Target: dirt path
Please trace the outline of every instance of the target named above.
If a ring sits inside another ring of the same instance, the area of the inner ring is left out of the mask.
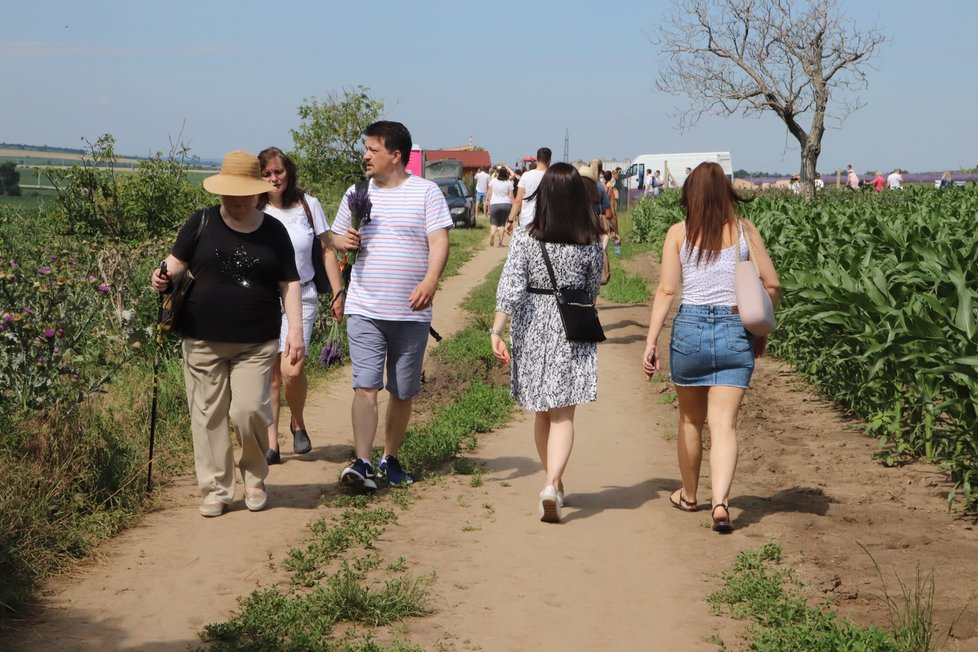
[[[468,476],[452,476],[413,487],[414,504],[377,544],[384,558],[405,557],[414,572],[437,571],[435,615],[406,622],[403,637],[430,650],[588,650],[632,644],[655,650],[716,650],[706,638],[715,633],[731,644],[740,625],[710,614],[704,598],[716,585],[710,574],[727,568],[738,551],[773,540],[783,543],[787,556],[799,560],[801,575],[844,612],[861,621],[887,625],[878,579],[857,541],[867,546],[885,570],[892,591],[894,569],[907,582],[916,567],[937,569],[938,621],[946,627],[978,587],[978,549],[971,523],[946,514],[942,477],[923,465],[886,469],[871,461],[874,443],[854,432],[830,406],[814,397],[777,361],[762,360],[740,424],[741,461],[731,503],[736,532],[723,538],[709,531],[709,511],[686,514],[670,508],[666,499],[678,481],[674,450],[675,406],[659,402],[669,384],[644,382],[639,366],[649,306],[605,306],[601,315],[610,339],[599,350],[599,401],[578,409],[576,445],[565,480],[569,497],[562,525],[544,525],[536,519],[536,495],[544,481],[532,442],[531,420],[521,414],[507,428],[482,436],[475,457],[486,466],[482,486],[472,487]],[[335,493],[337,475],[350,454],[348,376],[344,374],[318,389],[308,415],[315,448],[309,459],[288,457],[269,477],[271,508],[255,515],[245,511],[239,499],[231,513],[213,521],[199,518],[193,486],[187,479],[169,490],[165,509],[148,516],[143,524],[107,545],[101,560],[80,570],[75,578],[52,581],[42,611],[11,645],[14,650],[186,650],[204,624],[226,618],[240,596],[277,579],[267,563],[270,554],[280,559],[289,544],[301,540],[324,492]],[[499,249],[482,251],[439,293],[435,327],[447,336],[463,325],[463,313],[452,308],[503,256]],[[955,627],[961,650],[978,649],[978,622],[972,609]],[[638,272],[654,277],[654,265],[639,261]]]

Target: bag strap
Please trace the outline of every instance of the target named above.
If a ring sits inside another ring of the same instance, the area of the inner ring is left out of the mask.
[[[538,240],[543,259],[549,275],[555,297],[560,301],[560,295],[552,264],[544,242],[540,240]]]
[[[300,200],[307,218],[307,220],[313,232],[313,236],[316,237],[315,231],[315,227],[313,221],[311,211],[303,193],[300,196]]]
[[[196,231],[194,239],[194,252],[196,247],[207,224],[209,212],[207,207],[201,209],[201,218]],[[193,252],[192,252],[190,257],[192,258]],[[189,268],[189,261],[188,262],[188,270]]]
[[[737,219],[741,235],[744,236],[748,250],[748,258],[752,263],[759,278],[760,276],[760,271],[756,260],[756,256],[750,235],[745,228],[742,220]],[[739,241],[738,240],[736,247],[737,263],[741,262]]]

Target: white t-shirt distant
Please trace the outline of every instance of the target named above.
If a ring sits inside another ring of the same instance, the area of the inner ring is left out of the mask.
[[[294,249],[298,274],[301,283],[307,283],[313,279],[314,271],[312,264],[312,250],[314,233],[301,202],[292,208],[280,209],[268,204],[263,208],[263,212],[279,220],[286,227]],[[329,225],[320,202],[312,196],[305,194],[305,199],[309,207],[315,227],[315,237],[327,231]]]
[[[479,171],[475,176],[475,189],[477,193],[486,193],[488,189],[489,179],[490,181],[490,175],[483,171]]]
[[[523,174],[518,184],[518,188],[524,189],[524,197],[521,206],[519,222],[520,227],[525,228],[531,224],[535,216],[535,212],[536,196],[530,200],[526,200],[537,191],[541,180],[544,175],[544,171],[536,169],[527,171]]]
[[[512,202],[508,193],[513,189],[512,181],[508,179],[504,181],[497,178],[491,180],[489,185],[492,189],[492,195],[490,201],[490,205],[503,204],[511,204]]]
[[[902,175],[895,172],[890,174],[887,178],[887,184],[888,188],[893,189],[902,189]]]

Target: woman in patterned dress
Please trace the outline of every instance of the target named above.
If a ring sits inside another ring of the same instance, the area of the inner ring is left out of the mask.
[[[593,213],[581,176],[570,164],[558,163],[548,168],[536,193],[536,217],[527,229],[518,230],[511,241],[509,254],[497,288],[497,308],[490,334],[494,354],[505,363],[512,361],[511,392],[522,408],[535,413],[534,435],[537,451],[547,476],[545,486],[539,496],[540,517],[544,522],[559,522],[564,499],[562,479],[574,441],[574,414],[576,405],[597,399],[597,352],[595,343],[569,342],[566,338],[540,245],[546,247],[559,287],[585,288],[592,298],[597,297],[602,269],[601,228]],[[511,332],[512,358],[502,335],[507,316],[512,317]]]

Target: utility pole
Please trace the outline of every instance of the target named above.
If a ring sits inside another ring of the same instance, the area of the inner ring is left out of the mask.
[[[567,163],[571,162],[570,161],[569,156],[569,128],[565,128],[564,150],[563,155],[563,161]]]

